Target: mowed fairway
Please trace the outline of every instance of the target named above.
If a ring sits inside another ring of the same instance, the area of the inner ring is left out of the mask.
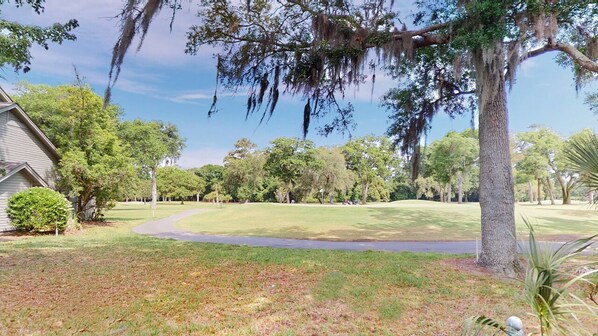
[[[473,265],[473,257],[418,253],[362,252],[282,249],[195,243],[148,237],[132,233],[130,228],[151,219],[152,212],[146,204],[120,204],[105,216],[110,223],[86,227],[84,231],[65,236],[41,236],[0,243],[0,335],[458,335],[465,317],[480,314],[503,320],[513,314],[523,318],[527,332],[538,332],[536,321],[525,313],[530,310],[523,299],[520,281],[497,279]],[[214,209],[210,204],[160,204],[154,216],[163,217],[195,207]],[[598,330],[596,320],[587,322],[588,330]]]
[[[398,201],[400,202],[374,204],[363,206],[284,204],[232,204],[203,211],[199,214],[180,221],[177,226],[188,231],[210,234],[249,236],[263,236],[287,238],[354,241],[375,240],[472,240],[480,237],[480,209],[478,203],[460,204],[449,204],[427,201]],[[519,236],[527,232],[522,217],[528,218],[534,225],[541,238],[552,240],[561,240],[583,235],[598,234],[598,212],[584,204],[544,206],[520,204],[515,207]]]

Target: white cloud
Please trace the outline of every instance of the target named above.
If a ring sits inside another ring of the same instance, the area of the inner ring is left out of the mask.
[[[187,150],[183,151],[182,155],[176,163],[183,168],[189,168],[200,167],[207,164],[215,164],[222,165],[224,158],[230,150],[218,148],[200,148],[202,149]]]

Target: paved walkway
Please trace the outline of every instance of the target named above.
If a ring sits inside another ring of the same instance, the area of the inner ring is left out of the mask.
[[[476,253],[476,241],[389,241],[367,242],[345,242],[310,240],[274,238],[268,237],[256,237],[212,235],[188,232],[175,227],[176,222],[186,217],[200,213],[199,208],[182,212],[169,217],[144,223],[132,229],[137,233],[162,238],[166,238],[178,240],[208,243],[217,243],[235,245],[240,245],[281,248],[306,249],[345,250],[362,251],[366,250],[387,251],[394,251],[431,252],[457,254],[468,253]],[[555,242],[550,244],[557,247],[561,244]]]

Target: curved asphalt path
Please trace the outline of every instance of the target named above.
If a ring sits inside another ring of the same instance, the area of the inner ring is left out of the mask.
[[[133,228],[135,233],[161,238],[165,238],[186,241],[235,245],[243,245],[259,247],[267,247],[301,249],[345,250],[358,251],[368,250],[401,252],[402,251],[447,253],[451,254],[476,253],[476,241],[383,241],[361,242],[348,242],[290,239],[267,237],[258,237],[210,235],[188,232],[175,227],[175,223],[184,218],[199,213],[201,209],[192,209],[165,218],[147,222]],[[563,243],[549,242],[549,246],[558,247]]]

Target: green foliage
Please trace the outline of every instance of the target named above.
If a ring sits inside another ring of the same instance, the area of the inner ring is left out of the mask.
[[[526,257],[528,265],[524,282],[526,298],[532,309],[534,315],[540,323],[542,334],[550,335],[555,332],[565,335],[592,335],[579,321],[579,315],[588,315],[598,319],[598,311],[575,294],[574,286],[583,283],[589,283],[588,277],[595,274],[598,270],[583,271],[586,265],[592,265],[596,264],[572,263],[572,259],[575,258],[592,245],[596,236],[569,241],[554,251],[541,245],[536,239],[533,227],[526,221],[529,231],[529,250]]]
[[[191,171],[184,170],[174,166],[169,166],[157,169],[157,185],[158,191],[162,196],[181,200],[182,203],[185,198],[195,195],[205,188],[205,181]]]
[[[273,177],[280,180],[283,183],[286,190],[286,198],[287,202],[291,202],[289,194],[298,187],[304,191],[309,188],[314,179],[310,179],[307,175],[316,176],[312,172],[324,163],[316,158],[316,149],[312,141],[282,137],[272,140],[270,147],[267,150],[268,157],[265,164],[266,171]],[[295,191],[302,192],[299,189]]]
[[[185,144],[185,140],[180,135],[176,126],[172,124],[159,121],[152,121],[148,122],[138,119],[130,121],[124,121],[118,125],[118,133],[120,138],[126,145],[126,151],[129,156],[133,158],[138,166],[143,170],[147,172],[155,172],[155,170],[164,160],[174,160],[178,158]]]
[[[358,139],[350,140],[345,146],[343,150],[347,164],[348,169],[355,173],[357,181],[362,187],[361,197],[363,203],[366,203],[369,193],[368,188],[375,180],[380,179],[384,181],[391,176],[391,169],[394,165],[395,157],[393,148],[389,139],[385,137],[376,137],[370,135]]]
[[[266,159],[266,154],[254,150],[257,146],[248,139],[241,139],[236,142],[234,151],[229,152],[224,161],[225,166],[224,183],[227,189],[234,198],[240,201],[254,201],[258,199],[260,192],[263,188],[263,181],[265,174],[264,166]]]
[[[17,22],[7,20],[0,16],[0,44],[0,68],[11,67],[16,71],[29,72],[31,63],[31,55],[30,51],[33,45],[37,45],[47,50],[50,43],[61,43],[68,40],[72,41],[76,39],[75,35],[69,33],[79,25],[77,20],[72,19],[63,24],[55,23],[51,26],[47,27],[42,27],[31,25],[22,24]],[[30,6],[36,14],[41,14],[44,9],[43,5],[46,0],[14,0],[16,7],[26,6]],[[0,5],[5,5],[11,1],[6,2],[2,1]]]
[[[321,164],[317,173],[318,174],[316,184],[317,193],[321,203],[324,203],[324,199],[329,199],[330,203],[333,201],[334,195],[339,194],[344,195],[350,190],[354,183],[355,178],[353,172],[347,169],[345,158],[343,154],[342,149],[337,147],[333,148],[319,147],[316,153],[316,159],[323,164]]]
[[[62,85],[56,86],[20,84],[16,100],[49,137],[57,147],[61,157],[57,170],[60,176],[59,188],[77,198],[77,214],[80,219],[95,219],[93,218],[83,218],[93,199],[95,199],[95,207],[94,216],[100,216],[103,209],[109,208],[127,186],[129,181],[134,177],[134,172],[129,158],[124,151],[117,133],[118,118],[120,109],[112,104],[104,108],[103,99],[88,86],[80,82],[74,85]]]
[[[226,171],[225,167],[220,165],[209,164],[192,170],[196,175],[205,181],[205,187],[203,191],[200,191],[200,194],[204,195],[216,190],[221,189],[224,182],[224,176]]]
[[[571,150],[566,153],[568,163],[572,169],[580,173],[582,177],[582,181],[588,186],[593,189],[598,189],[598,136],[595,134],[587,134],[587,133],[570,141]]]
[[[8,200],[7,212],[12,224],[18,230],[32,232],[63,231],[67,226],[68,219],[71,212],[71,206],[67,199],[60,193],[51,189],[42,187],[35,187],[13,194]]]

